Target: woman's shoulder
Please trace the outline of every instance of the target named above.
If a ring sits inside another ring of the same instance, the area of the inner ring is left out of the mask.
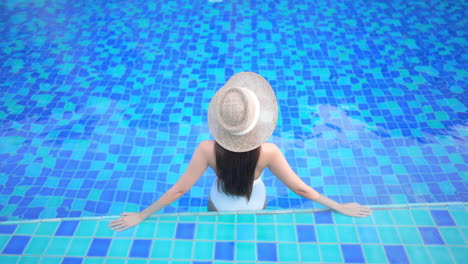
[[[271,142],[266,142],[261,145],[262,149],[262,151],[264,151],[268,153],[275,153],[279,151],[280,151],[279,147],[275,144]]]
[[[276,144],[270,142],[266,142],[261,145],[261,149],[260,162],[263,166],[264,167],[268,167],[269,165],[275,158],[278,154],[281,154],[281,152],[279,148]]]
[[[214,151],[214,149],[215,141],[211,140],[204,140],[199,143],[198,148],[199,148],[204,152],[209,152]]]

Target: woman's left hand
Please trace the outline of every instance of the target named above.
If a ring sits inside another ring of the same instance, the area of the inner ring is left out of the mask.
[[[123,231],[138,224],[144,220],[139,213],[132,213],[124,212],[126,213],[122,213],[120,218],[112,221],[110,223],[108,226],[109,227],[113,230],[119,231],[117,232]]]
[[[361,204],[355,203],[347,203],[345,204],[340,204],[339,208],[335,209],[340,213],[350,216],[355,217],[363,217],[370,216],[372,213],[372,209],[368,207],[360,205]]]

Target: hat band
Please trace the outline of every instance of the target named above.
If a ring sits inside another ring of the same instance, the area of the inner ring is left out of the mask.
[[[232,132],[230,133],[237,136],[241,136],[246,134],[253,130],[253,129],[256,125],[258,122],[260,115],[260,104],[258,99],[254,92],[248,89],[244,88],[243,90],[247,92],[252,100],[254,104],[254,117],[252,120],[252,121],[247,128],[239,132]]]

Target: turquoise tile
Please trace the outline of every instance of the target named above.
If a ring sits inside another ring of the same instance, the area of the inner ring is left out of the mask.
[[[127,257],[129,254],[129,249],[131,248],[132,240],[130,239],[112,239],[108,252],[107,251],[107,256],[112,257]]]
[[[48,246],[51,240],[51,237],[32,237],[32,238],[25,249],[23,253],[23,254],[28,255],[43,255],[43,254],[45,250]]]
[[[413,225],[415,224],[413,219],[409,210],[405,210],[401,209],[402,210],[396,210],[396,209],[392,211],[393,219],[396,225]]]
[[[238,224],[236,229],[237,237],[236,235],[237,240],[242,241],[254,241],[256,236],[255,233],[255,225],[253,224]]]
[[[19,259],[18,264],[36,264],[40,261],[40,257],[34,256],[23,256]]]
[[[353,221],[355,225],[374,225],[374,218],[370,216],[366,217],[354,217],[344,216],[351,219],[351,221]],[[374,210],[373,214],[375,212]],[[335,223],[337,223],[336,221]],[[378,224],[380,224],[379,222]]]
[[[405,246],[406,251],[409,259],[412,263],[433,263],[430,256],[427,251],[426,247],[420,246]]]
[[[10,239],[12,237],[9,235],[0,235],[0,252],[4,250],[3,249]]]
[[[114,230],[113,237],[118,238],[130,238],[135,236],[135,233],[136,231],[139,227],[139,225],[119,232],[115,232]],[[98,231],[97,233],[98,234],[103,234]],[[110,229],[109,227],[106,228]]]
[[[274,242],[276,241],[275,226],[276,225],[271,225],[265,224],[267,225],[256,225],[257,241],[261,241]]]
[[[197,222],[197,215],[193,214],[195,215],[183,215],[179,216],[177,221],[180,222]]]
[[[423,242],[420,236],[420,233],[417,227],[403,226],[399,226],[401,227],[397,227],[399,235],[400,235],[402,241],[404,245],[416,244],[420,245],[424,243]]]
[[[216,223],[217,221],[217,216],[215,215],[199,215],[198,218],[197,223],[201,223],[205,222],[212,223]]]
[[[16,263],[20,260],[20,256],[11,256],[1,255],[1,259],[2,263],[6,263],[10,264],[11,263]]]
[[[329,245],[320,244],[319,246],[321,254],[321,261],[323,262],[342,263],[343,263],[343,259],[340,246],[331,244]]]
[[[176,224],[176,223],[169,222],[171,223],[162,222],[159,222],[157,228],[156,237],[159,238],[166,238],[171,239],[175,238]]]
[[[61,257],[42,257],[41,260],[41,264],[61,264],[63,260],[63,258]]]
[[[458,226],[468,227],[468,211],[453,210],[449,212],[452,216],[452,217],[457,225]]]
[[[273,214],[259,214],[257,215],[256,216],[256,223],[260,224],[264,224],[273,223],[275,222],[275,218]]]
[[[84,259],[82,263],[85,264],[100,264],[104,263],[106,259],[104,258],[96,258],[92,257],[94,258],[84,258]],[[136,262],[133,263],[137,264]],[[145,261],[144,263],[146,263]]]
[[[163,214],[162,214],[158,221],[156,222],[178,222],[178,217],[177,215],[171,216],[167,216]]]
[[[220,223],[224,223],[231,224],[236,222],[236,215],[234,214],[228,214],[224,215],[218,215],[218,221],[216,222]]]
[[[209,260],[213,259],[214,245],[214,243],[210,241],[211,242],[203,241],[196,241],[195,244],[194,254],[193,259],[196,260]]]
[[[150,259],[148,263],[149,264],[169,264],[172,263],[168,260],[152,260]],[[125,262],[125,264],[131,264],[131,262]]]
[[[317,238],[318,242],[323,243],[334,243],[338,242],[337,237],[337,236],[334,225],[316,225],[315,228],[316,228]]]
[[[43,222],[42,224],[41,222],[36,230],[35,235],[50,235],[48,236],[55,234],[56,231],[59,224],[59,222]]]
[[[298,255],[298,249],[297,244],[289,243],[278,243],[277,245],[278,249],[278,253],[279,261],[286,262],[296,262],[296,264],[299,260]]]
[[[71,241],[71,238],[67,237],[53,237],[46,251],[45,252],[46,255],[59,256],[63,256],[68,248],[69,245]]]
[[[30,223],[28,224],[20,224],[17,228],[15,232],[15,235],[22,235],[22,234],[26,235],[30,235],[34,234],[35,231],[39,224],[40,223]]]
[[[110,222],[111,221],[99,221],[97,224],[97,228],[94,236],[99,237],[112,237],[117,234],[119,233],[109,228],[108,226]],[[132,230],[134,229],[133,227]]]
[[[153,258],[169,259],[171,256],[172,245],[173,241],[171,240],[153,240],[151,254],[150,252],[150,257]]]
[[[235,236],[236,226],[235,224],[219,224],[217,225],[216,234],[216,240],[231,241],[235,240]]]
[[[175,259],[192,259],[192,253],[193,243],[192,241],[180,240],[174,240],[173,243],[172,258]]]
[[[339,237],[339,241],[342,243],[360,243],[359,238],[356,231],[356,227],[354,226],[347,226],[339,225],[336,227]]]
[[[142,222],[136,227],[136,231],[135,236],[139,238],[154,238],[157,227],[157,223],[155,222]]]
[[[319,248],[320,247],[316,244],[299,244],[300,258],[301,262],[320,262],[321,258]]]
[[[255,215],[251,214],[241,214],[237,215],[237,223],[255,223]]]
[[[277,225],[276,227],[277,241],[280,242],[296,242],[297,240],[296,230],[295,225]]]
[[[392,217],[391,210],[374,210],[372,216],[376,225],[393,225],[394,223]]]
[[[401,240],[399,236],[396,228],[392,226],[380,226],[376,229],[378,230],[380,239],[382,243],[387,244],[400,244],[401,242]]]
[[[314,218],[313,213],[298,213],[296,214],[295,215],[295,223],[298,224],[311,224],[315,223],[315,222]]]
[[[454,261],[448,248],[449,247],[443,246],[432,246],[428,248],[429,253],[431,256],[435,264],[436,263],[453,263]]]
[[[388,261],[386,257],[386,254],[383,247],[380,245],[362,245],[363,250],[365,258],[367,263],[387,263]]]
[[[459,229],[465,238],[465,240],[467,240],[468,242],[468,228],[461,228]]]
[[[106,259],[105,264],[127,264],[126,259],[108,259],[110,258]]]
[[[75,236],[92,236],[95,234],[95,230],[98,223],[97,221],[80,221],[80,222],[75,232]]]
[[[415,222],[416,225],[421,226],[433,226],[435,225],[432,217],[428,210],[423,210],[415,209],[417,210],[412,210],[411,213]]]
[[[66,256],[85,256],[88,250],[92,240],[92,238],[73,238],[67,252]]]
[[[353,224],[355,223],[353,217],[352,217],[345,215],[337,213],[333,213],[332,216],[333,214],[334,223],[337,224],[342,224],[346,225],[349,224]],[[370,217],[367,217],[367,218],[360,223],[361,224],[365,224],[363,223],[369,221]]]
[[[208,224],[198,223],[197,226],[195,233],[195,239],[200,240],[213,240],[216,226],[215,224]],[[158,234],[157,237],[159,237]]]
[[[257,259],[256,252],[256,243],[244,242],[236,242],[235,249],[235,260],[238,261],[254,261]]]
[[[459,231],[459,228],[453,227],[441,227],[440,226],[439,231],[446,244],[451,245],[466,245],[466,241],[463,238],[463,237]]]
[[[295,223],[294,214],[290,213],[286,213],[282,214],[277,214],[276,217],[276,223],[293,224]]]
[[[468,263],[468,259],[467,248],[465,247],[449,247],[449,251],[450,250],[452,254],[454,259],[455,259],[456,263],[462,264],[464,263]]]

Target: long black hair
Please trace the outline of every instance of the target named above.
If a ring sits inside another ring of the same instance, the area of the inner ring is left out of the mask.
[[[247,152],[233,152],[226,149],[221,146],[216,142],[215,145],[216,167],[216,173],[218,180],[217,188],[227,194],[237,196],[243,196],[250,200],[254,179],[255,170],[260,153],[260,147]]]

